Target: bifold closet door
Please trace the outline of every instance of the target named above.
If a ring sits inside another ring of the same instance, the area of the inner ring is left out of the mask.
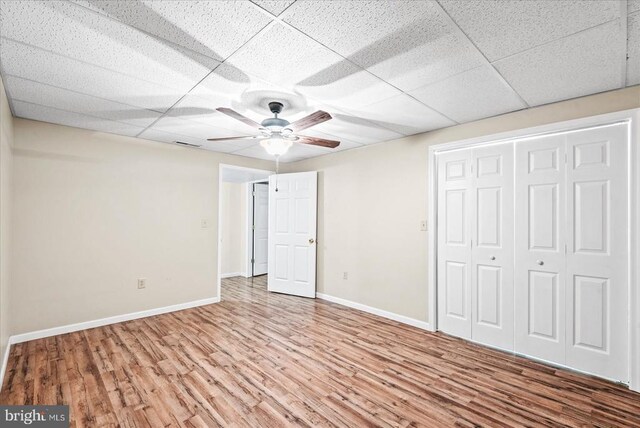
[[[565,360],[565,223],[565,135],[553,135],[516,143],[515,207],[515,350],[520,353],[563,364]]]
[[[513,294],[513,156],[513,143],[507,143],[472,149],[472,174],[474,179],[472,185],[472,208],[469,212],[472,218],[472,273],[471,277],[472,299],[472,340],[507,350],[513,350],[514,343]]]
[[[472,187],[471,166],[471,150],[464,150],[438,155],[438,220],[437,225],[438,247],[437,277],[438,289],[438,328],[445,332],[462,338],[471,339],[471,233],[470,216]]]
[[[566,292],[567,310],[566,314],[567,332],[566,365],[618,381],[628,381],[628,238],[628,189],[627,124],[585,130],[567,134],[567,277]]]

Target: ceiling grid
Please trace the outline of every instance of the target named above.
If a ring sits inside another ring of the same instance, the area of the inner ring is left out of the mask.
[[[249,135],[254,131],[214,110],[228,106],[257,121],[271,115],[266,104],[273,99],[286,104],[282,116],[292,122],[318,109],[330,112],[334,118],[307,131],[308,136],[342,141],[338,150],[346,150],[540,105],[640,83],[640,0],[492,1],[488,0],[352,1],[315,2],[287,0],[221,1],[170,1],[76,0],[51,2],[1,0],[0,5],[0,70],[14,116],[171,143],[179,139],[208,150],[269,159],[256,141],[209,142],[205,139]],[[294,161],[330,153],[331,149],[295,144],[281,161]]]

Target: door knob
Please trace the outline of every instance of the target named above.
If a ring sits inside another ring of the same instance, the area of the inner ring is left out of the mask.
[[[537,263],[539,265],[544,265],[544,262],[541,260],[537,260],[536,264]]]
[[[309,239],[309,244],[312,244],[316,241],[312,238]]]
[[[490,260],[494,260],[497,258],[494,256],[490,256]]]

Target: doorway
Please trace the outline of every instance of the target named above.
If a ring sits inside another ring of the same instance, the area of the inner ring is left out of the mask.
[[[260,183],[268,183],[268,177],[274,173],[272,171],[247,168],[229,165],[220,165],[218,196],[218,267],[217,290],[220,297],[222,279],[235,277],[243,279],[251,278],[255,275],[267,273],[268,225],[268,186]],[[262,188],[266,188],[264,198]]]
[[[251,221],[248,226],[250,234],[248,232],[249,262],[247,268],[248,275],[252,277],[268,274],[268,229],[269,199],[269,190],[268,181],[261,181],[259,182],[250,183],[250,192],[248,200],[250,205],[249,210]]]

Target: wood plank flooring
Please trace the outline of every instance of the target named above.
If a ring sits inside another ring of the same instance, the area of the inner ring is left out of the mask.
[[[176,427],[249,426],[394,426],[461,427],[484,426],[640,426],[640,395],[609,382],[557,369],[439,334],[434,334],[324,301],[266,293],[264,276],[252,286],[243,278],[224,279],[221,303],[19,344],[12,348],[0,400],[4,404],[69,404],[73,426]]]

